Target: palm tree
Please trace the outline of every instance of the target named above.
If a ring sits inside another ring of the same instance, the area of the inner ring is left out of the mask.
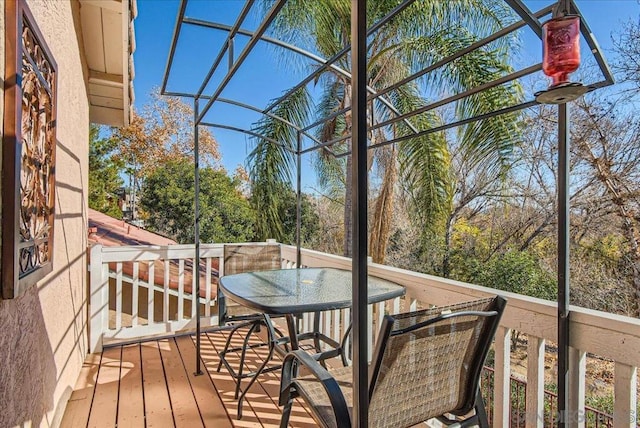
[[[442,230],[452,206],[456,185],[451,172],[452,147],[458,148],[465,163],[488,166],[499,175],[507,166],[515,132],[515,119],[505,117],[478,122],[460,128],[454,133],[435,133],[370,150],[369,164],[381,176],[381,184],[374,206],[370,240],[371,255],[376,262],[383,262],[389,236],[393,201],[399,179],[403,182],[421,220],[433,230]],[[510,19],[507,6],[488,0],[423,0],[412,4],[368,39],[368,85],[375,91],[380,91],[494,32]],[[420,79],[386,91],[385,96],[393,110],[376,98],[368,102],[369,142],[375,144],[438,126],[448,118],[444,116],[468,117],[491,111],[504,104],[511,104],[520,95],[517,85],[505,85],[474,95],[456,103],[452,111],[429,110],[393,124],[384,123],[397,115],[411,112],[446,94],[457,93],[495,79],[509,71],[507,51],[510,40],[501,40],[434,70]],[[350,42],[350,0],[290,0],[276,19],[273,32],[280,38],[330,58]],[[278,213],[265,207],[277,207],[278,195],[268,191],[276,184],[290,184],[290,166],[295,160],[283,147],[295,147],[295,133],[266,116],[254,126],[264,137],[281,142],[283,146],[274,146],[265,139],[258,139],[248,162],[253,192],[262,195],[260,211],[266,223],[279,225]],[[315,157],[320,185],[328,191],[344,194],[344,253],[349,256],[351,235],[351,156],[336,158],[326,148],[319,151]],[[325,117],[351,106],[350,79],[327,68],[316,80],[323,90],[314,117]],[[317,138],[324,141],[345,137],[330,147],[332,153],[350,152],[351,116],[349,111],[331,118],[317,127]],[[301,126],[309,123],[311,101],[309,92],[301,88],[273,111]],[[369,24],[376,22],[398,6],[398,0],[378,0],[368,4]],[[343,69],[350,70],[350,55],[344,55],[335,64]],[[295,112],[288,110],[297,106],[301,109]]]

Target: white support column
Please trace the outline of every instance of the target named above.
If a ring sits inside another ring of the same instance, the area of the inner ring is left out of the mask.
[[[510,422],[510,349],[511,329],[499,326],[496,332],[494,347],[495,351],[494,393],[493,428],[499,428],[508,427]]]
[[[637,368],[621,363],[615,362],[614,385],[614,428],[635,428],[638,422],[637,407]]]
[[[104,270],[102,260],[102,245],[97,244],[91,248],[90,259],[90,328],[89,332],[90,348],[90,352],[95,353],[102,351],[102,342],[103,332],[108,328],[109,316],[109,285],[108,270],[106,275],[103,274]]]
[[[567,427],[572,428],[585,428],[585,390],[586,368],[586,352],[570,347],[569,350],[569,384],[568,386],[569,400]]]
[[[543,428],[544,422],[544,367],[545,345],[545,340],[541,338],[529,335],[528,339],[527,358],[527,374],[526,397],[526,415],[525,428]]]

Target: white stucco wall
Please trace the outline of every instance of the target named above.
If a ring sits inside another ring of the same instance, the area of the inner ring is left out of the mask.
[[[78,1],[52,0],[26,0],[58,66],[56,177],[56,192],[53,272],[16,299],[0,301],[0,427],[21,426],[58,426],[65,406],[76,381],[87,351],[87,297],[86,276],[88,156],[88,136],[89,116],[83,52],[81,37]],[[4,0],[0,0],[1,11],[4,15]]]

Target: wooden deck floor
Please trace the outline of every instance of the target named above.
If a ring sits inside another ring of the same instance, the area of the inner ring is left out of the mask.
[[[107,348],[100,354],[92,354],[88,356],[77,384],[68,403],[62,422],[62,427],[211,427],[219,428],[232,427],[279,427],[281,408],[276,404],[279,385],[279,371],[262,374],[247,395],[241,421],[236,418],[237,401],[233,397],[235,384],[224,367],[216,373],[219,360],[217,353],[224,345],[228,331],[204,333],[201,337],[203,375],[195,377],[195,336],[185,336]],[[293,409],[290,427],[316,427],[315,422],[301,403],[296,403]],[[253,349],[247,361],[248,368],[255,368],[266,354],[266,347]]]

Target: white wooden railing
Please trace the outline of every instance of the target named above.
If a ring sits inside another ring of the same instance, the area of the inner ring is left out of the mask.
[[[201,287],[204,292],[197,305],[193,304],[193,295],[185,291],[185,278],[192,275],[194,246],[144,247],[93,247],[91,251],[91,275],[90,336],[91,350],[96,351],[113,340],[124,340],[162,334],[172,334],[195,326],[196,307],[200,307],[202,326],[217,325],[217,313],[211,291],[215,284],[211,261],[222,257],[223,244],[201,245],[201,256],[206,267]],[[495,365],[493,426],[502,428],[510,425],[510,340],[513,332],[523,333],[528,337],[526,403],[526,427],[543,427],[544,368],[545,344],[557,341],[557,306],[552,302],[405,270],[371,263],[368,273],[403,284],[407,290],[405,297],[369,306],[369,349],[373,348],[378,325],[385,313],[394,313],[432,305],[444,305],[499,294],[508,298],[508,304],[495,340]],[[636,413],[637,399],[637,368],[640,364],[640,320],[571,306],[571,381],[570,426],[584,427],[586,363],[587,353],[615,361],[614,386],[615,402],[614,427],[636,427],[638,422]],[[351,259],[303,249],[301,265],[305,267],[334,267],[350,269]],[[338,341],[346,327],[345,320],[350,319],[348,309],[323,314],[321,320],[322,332]],[[153,270],[159,264],[165,267],[163,281],[150,284],[155,293],[147,293],[150,281],[141,279],[139,273],[143,265],[149,271],[148,278],[154,278]],[[295,267],[296,248],[282,245],[283,267]],[[169,273],[171,265],[178,276],[177,290],[171,287]],[[311,326],[311,315],[303,317],[302,328],[307,331]],[[143,304],[141,294],[147,298]]]
[[[128,340],[162,334],[169,334],[195,327],[195,316],[198,305],[193,304],[195,295],[185,290],[185,286],[194,289],[193,261],[195,253],[195,245],[104,247],[96,244],[90,251],[90,348],[92,352],[99,352],[103,345],[115,340]],[[206,267],[200,284],[205,297],[198,299],[204,316],[200,319],[204,326],[217,325],[217,314],[213,309],[215,302],[211,292],[215,289],[215,274],[212,267],[212,260],[219,261],[223,254],[223,244],[201,245],[200,254],[202,261]],[[161,280],[157,276],[156,271],[163,270]],[[191,277],[191,284],[184,283]],[[141,295],[147,296],[143,303]],[[185,308],[190,312],[186,315]],[[145,270],[147,275],[141,275]]]

